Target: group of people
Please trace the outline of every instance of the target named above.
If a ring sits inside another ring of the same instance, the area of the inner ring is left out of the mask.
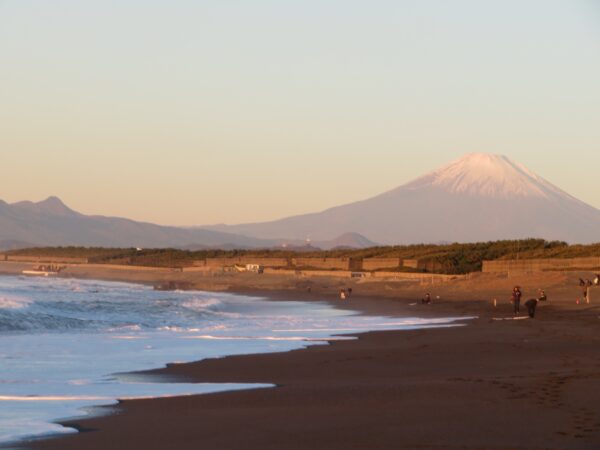
[[[538,302],[543,302],[547,301],[547,296],[544,290],[540,289],[538,293],[538,297],[534,298],[528,299],[524,304],[527,309],[528,314],[530,318],[534,318]],[[518,286],[514,286],[511,297],[511,301],[513,304],[514,312],[514,316],[519,315],[520,311],[520,306],[522,295],[521,288]]]
[[[579,278],[579,283],[580,287],[583,287],[583,301],[590,304],[590,288],[593,286],[600,286],[600,274],[597,274],[593,280]],[[531,318],[534,318],[537,305],[541,301],[547,301],[547,297],[544,291],[540,289],[538,297],[527,300],[524,304],[526,306],[528,313]],[[511,296],[511,302],[513,303],[514,311],[514,315],[518,315],[520,311],[520,306],[522,295],[521,288],[518,286],[514,286]],[[579,299],[577,299],[577,303],[579,303]]]
[[[583,287],[600,286],[600,274],[596,274],[595,278],[593,280],[589,280],[589,279],[584,280],[581,278],[579,278],[579,284],[582,288]]]

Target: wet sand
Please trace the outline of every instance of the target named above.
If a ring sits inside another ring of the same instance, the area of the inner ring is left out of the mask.
[[[405,316],[479,316],[458,328],[365,333],[354,341],[341,341],[286,353],[227,357],[177,365],[151,372],[151,376],[202,382],[246,382],[275,383],[277,388],[162,399],[124,401],[108,416],[64,423],[82,430],[79,434],[29,443],[18,448],[43,449],[436,449],[600,449],[600,307],[575,303],[577,274],[543,274],[515,279],[477,277],[466,284],[397,287],[356,285],[354,291],[360,293],[342,306],[370,313]],[[512,316],[505,289],[513,284],[523,285],[526,300],[540,285],[547,289],[550,301],[540,307],[534,320],[492,320]],[[275,298],[327,300],[340,304],[333,296],[335,282],[310,294],[302,290],[267,291]],[[432,305],[408,306],[424,288],[442,297]],[[498,296],[499,306],[495,309],[490,301]],[[248,285],[245,291],[256,293],[256,288]]]

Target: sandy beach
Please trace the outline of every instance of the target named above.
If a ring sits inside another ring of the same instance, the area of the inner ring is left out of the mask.
[[[600,308],[593,304],[576,304],[578,274],[550,273],[509,278],[476,275],[471,279],[430,286],[387,283],[357,283],[352,286],[357,295],[342,304],[335,296],[340,280],[311,280],[311,293],[291,279],[278,284],[238,277],[228,290],[258,293],[278,299],[324,300],[365,313],[395,316],[478,316],[455,328],[365,333],[353,341],[338,341],[293,352],[230,357],[176,365],[150,372],[147,376],[176,378],[183,381],[273,383],[276,388],[183,397],[121,402],[108,416],[64,422],[83,431],[75,435],[33,442],[17,447],[23,449],[341,449],[449,448],[476,449],[595,449],[600,447],[600,336],[598,332]],[[527,299],[543,286],[550,300],[541,306],[534,320],[493,320],[512,317],[508,296],[512,285],[522,285]],[[427,290],[440,299],[429,305],[410,306]],[[493,298],[497,298],[498,308],[492,305]]]

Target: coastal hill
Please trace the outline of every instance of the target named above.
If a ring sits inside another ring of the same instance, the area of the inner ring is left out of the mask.
[[[135,246],[171,247],[182,246],[200,242],[207,246],[229,244],[241,247],[254,247],[270,245],[268,241],[240,236],[234,234],[215,231],[161,226],[121,218],[98,216],[90,216],[78,213],[67,206],[57,197],[50,197],[40,202],[26,201],[10,204],[0,200],[0,241],[6,242],[8,248],[31,246],[77,245],[87,246],[126,247]]]
[[[383,244],[397,244],[482,241],[536,237],[573,243],[588,243],[600,241],[600,210],[582,202],[506,156],[481,153],[471,153],[441,168],[390,191],[369,199],[336,207],[317,213],[295,216],[269,222],[227,226],[221,225],[204,227],[214,231],[238,233],[259,238],[273,237],[302,238],[309,236],[315,240],[327,240],[351,230]]]
[[[12,204],[0,200],[0,250],[45,246],[150,247],[154,248],[167,247],[198,249],[209,249],[213,248],[230,249],[270,248],[286,245],[293,246],[306,246],[305,240],[285,240],[255,238],[231,233],[203,229],[162,226],[121,218],[82,214],[68,207],[58,197],[50,197],[40,202],[24,201]],[[352,248],[359,248],[376,245],[362,236],[351,234],[344,234],[331,240],[313,242],[312,246],[321,249],[328,249],[342,245]]]

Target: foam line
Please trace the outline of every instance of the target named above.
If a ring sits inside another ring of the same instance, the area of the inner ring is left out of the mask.
[[[337,340],[350,340],[355,339],[350,337],[348,338],[341,337],[329,338],[315,338],[296,336],[285,337],[269,336],[222,336],[202,335],[197,336],[187,336],[183,339],[217,340],[257,340],[280,341],[299,341],[322,342]]]

